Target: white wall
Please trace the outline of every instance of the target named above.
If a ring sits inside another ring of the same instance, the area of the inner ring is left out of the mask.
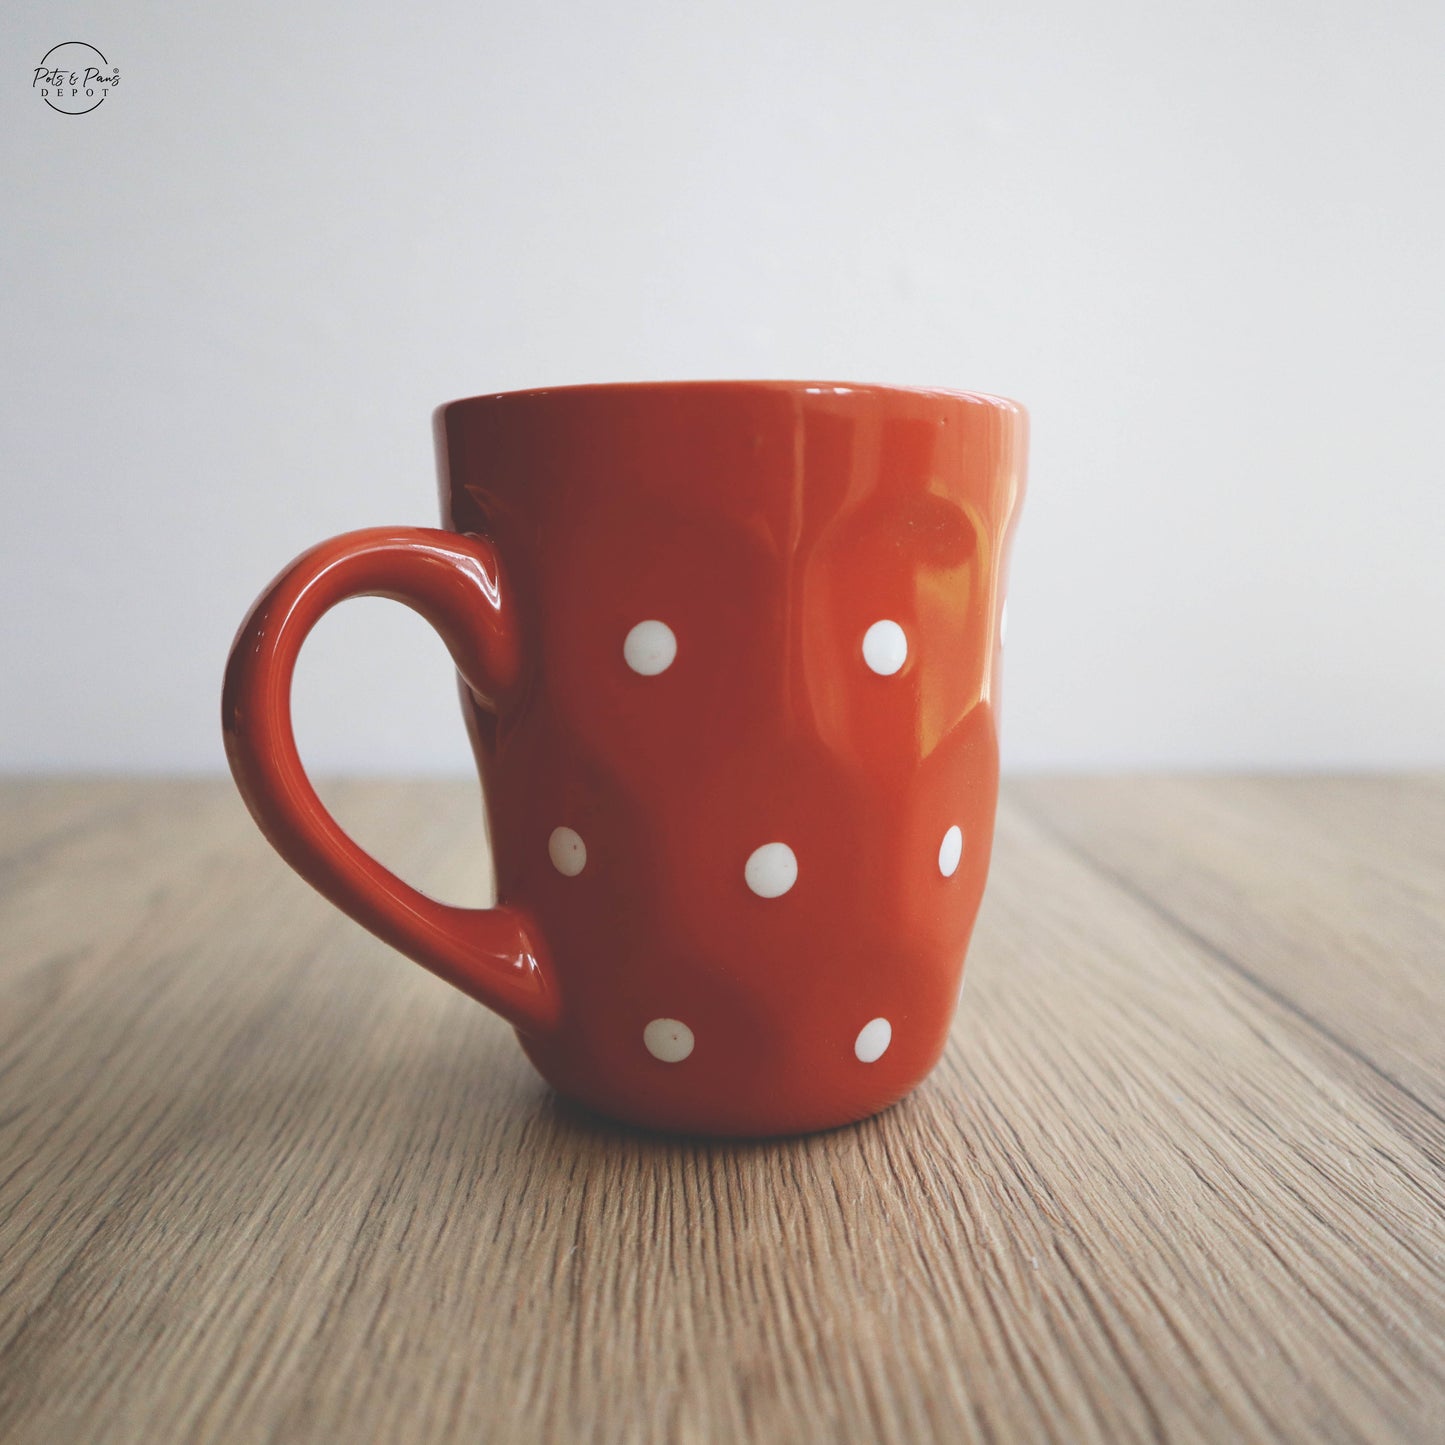
[[[977,387],[1018,397],[1034,414],[1032,485],[1013,570],[1004,747],[1012,767],[1383,766],[1445,763],[1442,398],[1445,375],[1445,5],[1418,3],[847,3],[407,4],[178,5],[19,2],[0,10],[3,249],[0,765],[23,768],[216,769],[219,671],[235,625],[268,576],[312,539],[358,525],[434,519],[429,407],[458,395],[548,383],[705,376],[809,376]],[[445,653],[409,613],[370,601],[335,614],[316,634],[299,679],[299,731],[317,767],[392,770],[466,766]],[[60,39],[91,40],[123,71],[121,88],[91,116],[57,116],[29,90],[31,68]]]

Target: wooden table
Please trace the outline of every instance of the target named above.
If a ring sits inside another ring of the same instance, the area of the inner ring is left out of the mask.
[[[9,1445],[118,1441],[1032,1441],[1445,1440],[1445,1069],[1445,781],[1389,779],[1025,781],[1006,787],[994,867],[951,1051],[925,1088],[881,1119],[799,1141],[717,1145],[651,1137],[595,1122],[548,1095],[500,1022],[360,932],[284,871],[223,782],[19,781],[0,786],[0,1437]],[[360,837],[432,891],[474,902],[480,832],[470,783],[339,784],[327,796]]]

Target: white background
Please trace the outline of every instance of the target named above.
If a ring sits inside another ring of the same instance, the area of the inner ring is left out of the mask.
[[[292,555],[321,536],[370,523],[435,520],[429,408],[458,395],[552,383],[722,376],[814,377],[971,387],[1018,397],[1034,414],[1032,482],[1013,567],[1004,744],[1012,768],[1419,766],[1445,762],[1442,409],[1445,374],[1445,5],[1420,3],[779,3],[128,4],[9,4],[0,11],[0,178],[4,199],[0,406],[0,767],[219,769],[218,686],[228,641],[255,592]],[[298,732],[317,768],[439,772],[468,766],[444,650],[404,609],[367,601],[335,613],[315,634],[298,679]],[[91,116],[57,116],[30,90],[31,70],[54,43],[88,40],[122,70],[122,86]]]

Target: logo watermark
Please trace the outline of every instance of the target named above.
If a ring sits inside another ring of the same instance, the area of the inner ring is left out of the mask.
[[[63,42],[49,50],[34,70],[32,86],[51,109],[64,114],[85,114],[97,108],[120,83],[120,73],[97,48],[83,42]]]

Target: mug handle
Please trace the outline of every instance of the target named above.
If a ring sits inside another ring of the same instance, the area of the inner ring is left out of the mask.
[[[262,832],[289,865],[336,906],[395,948],[529,1033],[547,1032],[559,1021],[560,999],[535,923],[524,911],[509,905],[477,910],[444,904],[426,897],[377,862],[346,834],[321,803],[297,753],[289,706],[296,656],[313,626],[332,606],[355,596],[381,596],[402,602],[424,617],[441,635],[466,686],[492,711],[516,700],[522,673],[518,628],[498,556],[486,539],[435,529],[400,527],[357,530],[322,543],[299,556],[258,599],[236,636],[227,665],[222,706],[226,753],[239,790]]]

